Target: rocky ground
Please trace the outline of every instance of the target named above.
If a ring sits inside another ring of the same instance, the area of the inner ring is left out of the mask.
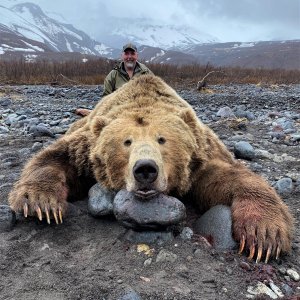
[[[201,93],[193,90],[177,89],[178,93],[192,105],[203,122],[213,128],[232,152],[255,172],[261,174],[270,184],[276,188],[290,208],[296,220],[296,229],[291,254],[269,264],[255,263],[237,254],[237,250],[217,251],[204,239],[189,230],[164,242],[145,245],[125,239],[126,231],[113,217],[95,218],[88,213],[87,202],[80,200],[73,202],[63,224],[57,225],[19,217],[15,225],[8,214],[0,214],[0,299],[152,299],[264,299],[275,298],[299,299],[300,291],[300,202],[300,85],[261,86],[249,85],[229,85],[225,86],[211,86],[211,90]],[[27,159],[64,133],[72,122],[79,118],[73,112],[76,107],[94,107],[101,96],[102,86],[53,87],[47,86],[0,86],[0,204],[7,205],[7,195]],[[186,225],[193,229],[192,221]]]

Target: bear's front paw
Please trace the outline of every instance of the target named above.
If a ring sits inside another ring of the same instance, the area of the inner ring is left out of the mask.
[[[65,185],[60,183],[53,186],[47,186],[47,184],[41,184],[43,183],[35,184],[23,184],[20,181],[11,192],[9,196],[9,203],[11,208],[16,212],[23,212],[25,217],[30,216],[36,215],[42,222],[43,214],[49,224],[52,217],[55,219],[56,224],[62,223],[62,217],[66,209],[67,205],[67,189]]]
[[[256,260],[257,264],[261,259],[263,255],[265,258],[265,263],[267,263],[272,255],[277,260],[281,252],[289,252],[291,245],[291,228],[286,220],[284,220],[281,216],[277,216],[276,220],[265,217],[260,217],[256,215],[251,216],[249,215],[244,218],[234,218],[233,230],[235,239],[240,242],[239,255],[245,250],[249,251],[248,259],[252,260],[257,252]]]

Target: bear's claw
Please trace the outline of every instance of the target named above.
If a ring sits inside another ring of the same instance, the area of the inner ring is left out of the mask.
[[[267,263],[270,257],[271,253],[272,246],[270,244],[267,250],[265,261],[265,263]]]
[[[256,263],[260,262],[263,250],[261,245],[260,247],[259,245],[257,256]]]
[[[23,207],[24,215],[26,219],[28,215],[28,205],[26,202]]]
[[[55,209],[52,209],[52,213],[55,220],[56,224],[60,224],[63,223],[63,216],[61,207],[59,207],[58,209],[58,213]],[[36,206],[35,210],[38,218],[41,222],[43,218],[43,214],[41,208],[38,206]],[[28,209],[29,211],[28,205],[26,202],[23,206],[23,213],[25,218],[29,217],[28,216]],[[49,224],[51,223],[50,214],[48,208],[45,208],[45,212],[47,223]]]
[[[9,202],[10,206],[13,211],[22,213],[26,219],[29,216],[36,216],[41,222],[44,218],[49,225],[54,218],[56,224],[61,224],[63,221],[63,214],[67,207],[67,190],[62,184],[58,184],[53,188],[51,189],[44,185],[43,188],[47,192],[41,190],[40,186],[33,186],[32,182],[30,186],[29,185],[21,183],[16,186],[14,190],[12,190],[9,196]]]
[[[240,242],[239,254],[241,254],[243,252],[245,245],[245,237],[243,234]]]
[[[254,256],[255,252],[255,245],[253,242],[250,248],[250,253],[248,257],[249,260],[252,260]]]
[[[37,215],[39,220],[42,221],[42,212],[39,206],[37,206],[36,209]]]
[[[262,260],[261,259],[263,252],[263,248],[262,244],[258,246],[256,261],[256,263],[258,263]],[[239,253],[241,255],[245,247],[245,242],[246,240],[244,235],[243,234],[240,242]],[[248,257],[249,260],[251,260],[254,258],[255,254],[255,243],[253,242],[250,248],[250,253]],[[268,263],[269,260],[272,252],[272,245],[269,245],[269,246],[266,253],[265,259],[265,263]],[[275,258],[277,261],[279,257],[281,252],[281,247],[278,245],[276,249],[276,253]]]
[[[291,249],[291,241],[293,230],[293,220],[286,207],[282,204],[282,211],[277,212],[277,211],[271,213],[278,215],[275,219],[271,219],[261,207],[252,208],[254,212],[250,213],[245,203],[237,202],[239,203],[234,204],[233,211],[233,235],[235,240],[239,242],[239,254],[247,251],[249,260],[255,260],[257,264],[261,261],[268,263],[271,258],[272,257],[277,260],[281,254],[288,253]]]

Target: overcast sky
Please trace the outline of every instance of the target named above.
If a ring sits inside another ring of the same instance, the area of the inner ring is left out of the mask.
[[[37,4],[45,11],[59,13],[70,23],[75,27],[84,31],[95,38],[100,31],[105,27],[101,24],[111,16],[119,17],[136,18],[136,17],[151,18],[163,23],[177,25],[189,25],[218,38],[221,42],[234,41],[250,41],[267,40],[300,39],[300,0],[150,0],[146,1],[140,0],[112,0],[108,1],[100,0],[31,0],[24,1],[18,0],[9,0],[13,3],[20,2],[32,2]],[[7,0],[0,0],[0,3]]]

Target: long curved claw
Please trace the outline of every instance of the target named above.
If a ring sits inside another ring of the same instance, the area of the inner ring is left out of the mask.
[[[258,249],[257,257],[256,262],[257,263],[259,263],[261,259],[263,248],[262,250],[262,245],[260,245]]]
[[[278,260],[281,250],[280,246],[278,246],[276,251],[276,255],[275,259]]]
[[[37,206],[36,210],[39,220],[42,221],[42,212],[39,206]]]
[[[56,224],[59,224],[57,214],[55,210],[52,210],[52,211]]]
[[[27,218],[28,214],[28,205],[26,202],[23,206],[24,213],[24,217]]]
[[[59,206],[58,212],[60,223],[63,223],[62,215],[62,211],[60,207]]]
[[[255,252],[255,244],[253,243],[250,248],[250,253],[248,257],[248,260],[252,260],[254,256]]]
[[[265,261],[265,263],[268,263],[270,256],[272,247],[270,244],[267,250]]]
[[[242,240],[241,238],[239,252],[237,253],[241,254],[243,252],[245,245],[245,237],[246,236],[242,235]]]
[[[48,225],[49,223],[50,225],[50,216],[49,211],[46,207],[45,212]]]

